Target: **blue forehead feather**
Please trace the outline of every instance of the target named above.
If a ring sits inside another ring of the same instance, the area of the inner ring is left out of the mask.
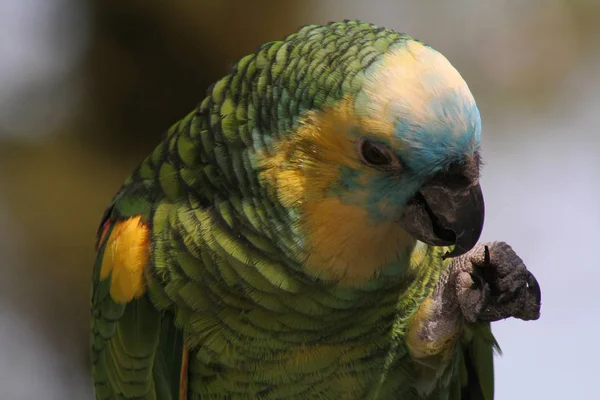
[[[406,145],[398,150],[399,155],[410,169],[418,173],[429,174],[437,172],[452,162],[460,159],[478,149],[480,145],[481,133],[481,122],[479,110],[474,102],[465,102],[455,93],[440,98],[433,98],[428,103],[429,109],[427,113],[433,117],[420,124],[414,123],[410,118],[397,120],[395,127],[395,136]]]

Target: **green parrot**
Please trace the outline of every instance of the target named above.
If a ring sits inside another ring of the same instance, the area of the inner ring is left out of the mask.
[[[493,352],[497,347],[489,322],[510,317],[531,320],[539,318],[541,296],[538,283],[509,245],[502,242],[478,243],[484,220],[484,203],[479,181],[481,120],[477,106],[464,80],[441,53],[411,37],[361,21],[348,21],[306,26],[281,41],[267,43],[238,62],[231,72],[213,85],[198,107],[170,128],[158,146],[127,179],[105,213],[98,232],[91,300],[91,355],[96,399],[493,399]]]

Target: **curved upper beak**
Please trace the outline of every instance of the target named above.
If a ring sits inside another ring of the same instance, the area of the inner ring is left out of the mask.
[[[467,188],[456,189],[438,185],[424,186],[413,198],[406,207],[400,221],[403,228],[417,239],[431,245],[440,246],[456,245],[451,252],[445,254],[443,258],[454,257],[464,254],[474,247],[478,240],[483,228],[485,211],[484,206],[484,201],[480,185],[476,184]]]

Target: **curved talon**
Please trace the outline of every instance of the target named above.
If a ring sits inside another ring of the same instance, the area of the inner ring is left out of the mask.
[[[537,304],[541,304],[541,290],[539,284],[536,279],[534,275],[529,271],[526,272],[528,273],[527,280],[528,288],[529,288],[533,295]]]
[[[490,251],[488,246],[486,244],[484,247],[484,264],[485,266],[489,266],[491,262],[490,259]]]

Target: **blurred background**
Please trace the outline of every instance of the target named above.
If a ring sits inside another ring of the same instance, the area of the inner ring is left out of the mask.
[[[358,18],[408,33],[440,50],[459,70],[472,89],[483,116],[485,165],[481,182],[486,196],[487,217],[483,240],[503,239],[511,244],[535,274],[543,288],[542,318],[537,322],[501,321],[493,327],[505,354],[497,360],[497,399],[600,398],[598,382],[600,351],[594,340],[600,337],[600,310],[591,298],[599,291],[600,266],[595,252],[600,233],[600,4],[597,0],[459,1],[318,1],[314,0],[262,1],[127,2],[91,0],[3,0],[0,7],[0,399],[80,400],[93,398],[87,358],[89,290],[96,228],[105,206],[131,170],[154,147],[165,130],[200,102],[208,85],[227,72],[234,62],[266,41],[277,40],[305,24]]]

